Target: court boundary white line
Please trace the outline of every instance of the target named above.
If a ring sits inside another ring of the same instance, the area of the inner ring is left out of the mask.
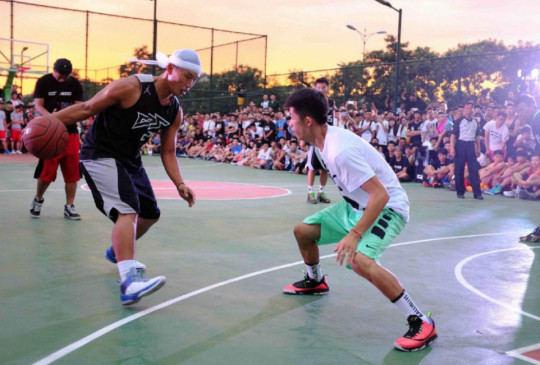
[[[540,343],[536,344],[524,347],[509,351],[506,352],[507,355],[514,357],[533,364],[540,365],[540,361],[522,355],[522,354],[540,349]]]
[[[463,266],[476,258],[487,255],[502,252],[516,250],[531,250],[540,248],[540,246],[525,246],[521,247],[515,247],[503,249],[489,251],[469,256],[461,261],[456,266],[454,271],[456,278],[460,284],[470,291],[486,300],[487,300],[504,308],[535,320],[540,321],[540,317],[527,312],[497,300],[481,292],[466,281],[462,273]],[[539,349],[540,349],[540,343],[505,352],[508,355],[533,364],[540,365],[540,361],[524,356],[521,354]]]
[[[113,323],[67,346],[36,362],[32,365],[47,365],[71,353],[87,344],[124,325],[149,314],[189,298],[209,291],[232,283],[270,272],[302,264],[305,262],[298,261],[292,263],[278,266],[248,274],[217,283],[177,297],[157,305]],[[458,239],[499,235],[511,234],[515,232],[501,232],[494,233],[471,235],[444,237],[420,240],[409,241],[390,245],[389,247],[394,247],[418,243]],[[321,256],[320,260],[336,256],[336,254]]]

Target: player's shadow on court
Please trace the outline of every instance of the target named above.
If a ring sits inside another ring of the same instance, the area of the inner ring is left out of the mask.
[[[229,329],[206,340],[186,348],[182,350],[160,359],[157,362],[161,364],[176,364],[185,361],[198,355],[220,344],[237,335],[269,321],[274,318],[303,306],[307,305],[323,298],[322,296],[312,296],[292,297],[281,294],[277,294],[271,298],[262,311],[258,314],[241,322],[237,325]]]
[[[416,365],[421,363],[424,359],[433,349],[430,345],[425,349],[420,351],[408,353],[393,349],[385,356],[382,362],[383,365],[394,365],[398,364],[403,365]],[[435,342],[433,346],[437,346],[437,342]]]

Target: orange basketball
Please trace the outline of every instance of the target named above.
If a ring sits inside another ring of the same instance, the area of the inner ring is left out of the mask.
[[[32,120],[23,131],[22,139],[27,150],[33,155],[41,159],[52,159],[61,155],[65,150],[69,141],[69,137],[66,126],[58,119],[52,115],[45,115],[47,116],[38,117]]]

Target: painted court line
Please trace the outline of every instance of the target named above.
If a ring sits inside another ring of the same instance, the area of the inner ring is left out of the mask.
[[[91,342],[124,325],[129,323],[154,312],[167,307],[184,300],[220,287],[236,282],[267,273],[294,266],[304,264],[303,260],[292,263],[274,267],[244,275],[211,285],[183,295],[157,305],[113,323],[71,344],[36,362],[32,365],[47,365],[65,356]],[[390,245],[390,247],[408,245],[418,243],[458,239],[499,235],[510,234],[513,232],[502,232],[496,233],[459,236],[444,237],[404,242]],[[337,256],[335,253],[329,255],[321,256],[320,259],[324,259]]]
[[[527,312],[525,312],[518,308],[495,299],[481,292],[466,281],[462,274],[462,270],[465,264],[479,257],[491,254],[515,250],[519,250],[538,249],[540,246],[527,246],[525,247],[518,247],[496,250],[481,253],[470,256],[461,261],[455,268],[455,275],[458,281],[466,288],[472,292],[485,299],[504,308],[535,320],[540,321],[540,317]],[[522,354],[531,352],[540,349],[540,344],[533,345],[506,352],[510,356],[526,361],[530,363],[540,365],[540,361]]]
[[[533,364],[540,365],[540,361],[527,356],[522,355],[528,353],[538,350],[540,350],[540,344],[537,344],[525,347],[524,347],[514,350],[505,353],[511,356],[522,360]]]

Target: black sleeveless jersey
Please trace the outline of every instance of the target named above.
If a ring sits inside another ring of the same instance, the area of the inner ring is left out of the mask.
[[[333,126],[334,124],[334,120],[333,116],[334,106],[335,104],[333,100],[329,98],[328,99],[328,106],[327,123],[328,125]]]
[[[150,137],[154,133],[167,128],[173,124],[179,111],[179,100],[174,96],[169,104],[165,106],[161,105],[157,93],[152,75],[139,74],[134,76],[138,78],[141,85],[141,96],[133,106],[127,109],[123,109],[118,106],[112,106],[97,115],[83,143],[80,159],[83,160],[103,158],[114,158],[124,163],[136,166],[141,166],[140,148]]]

